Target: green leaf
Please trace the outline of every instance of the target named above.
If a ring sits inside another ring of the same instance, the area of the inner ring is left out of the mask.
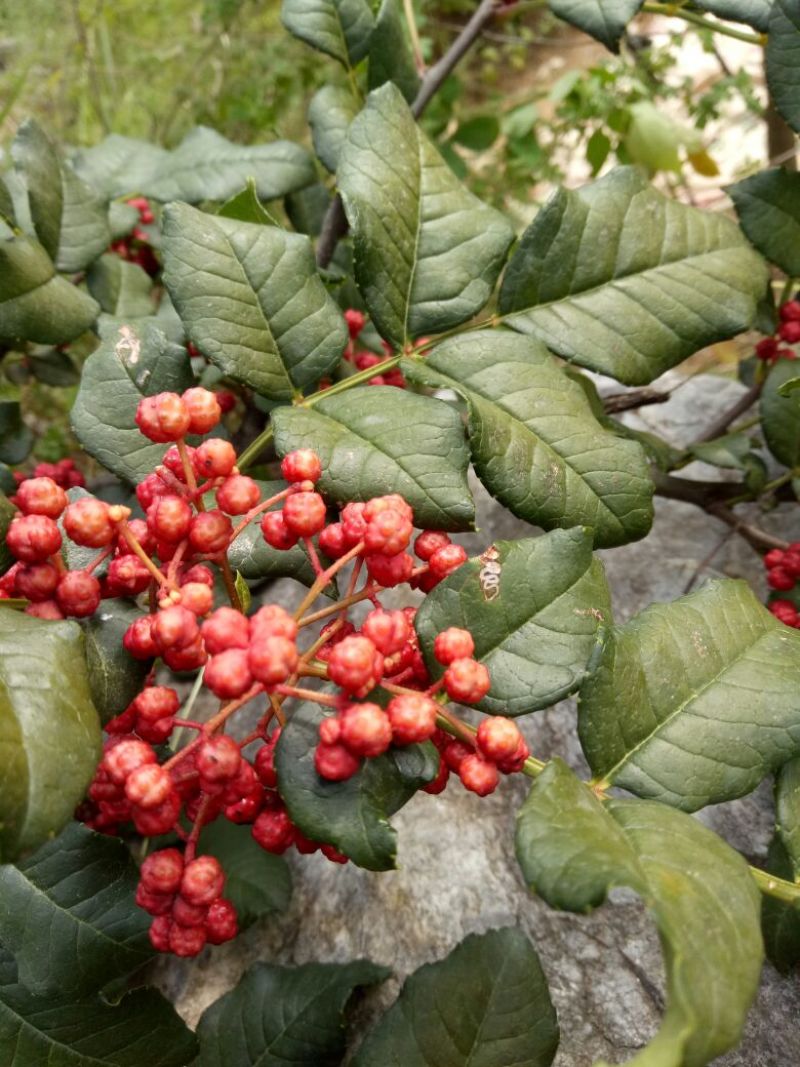
[[[21,463],[28,455],[33,447],[34,439],[32,432],[22,419],[21,406],[18,400],[0,401],[0,462],[13,465]]]
[[[367,0],[283,0],[281,11],[281,21],[288,31],[314,48],[338,60],[346,67],[353,67],[367,55],[374,24],[374,19]]]
[[[767,33],[769,26],[769,18],[774,0],[694,0],[694,6],[727,20],[746,24],[763,33]]]
[[[391,83],[369,94],[365,108],[352,123],[339,161],[338,183],[353,236],[355,277],[379,333],[397,347],[424,334],[446,330],[473,317],[488,300],[514,234],[505,218],[472,195],[460,183],[416,123],[399,90]]]
[[[598,40],[614,53],[619,53],[620,41],[628,23],[640,10],[643,0],[550,0],[550,7],[554,14]]]
[[[70,342],[88,330],[96,319],[99,308],[94,300],[64,278],[57,275],[53,263],[43,247],[37,242],[22,235],[0,239],[0,338],[10,341],[29,341],[37,343],[57,345]]]
[[[424,782],[401,773],[393,753],[364,761],[361,769],[347,781],[333,782],[320,778],[314,766],[314,753],[319,740],[318,727],[323,717],[322,709],[306,702],[296,707],[282,732],[276,748],[275,762],[280,792],[292,820],[310,840],[332,844],[359,866],[371,870],[388,870],[396,867],[396,833],[387,819],[403,806]],[[425,761],[418,768],[428,781],[431,777]]]
[[[597,779],[689,811],[742,796],[755,788],[763,777],[800,751],[800,634],[782,624],[759,602],[746,582],[726,579],[710,582],[697,592],[667,604],[654,604],[615,631],[605,648],[598,669],[581,690],[579,725],[580,741]]]
[[[186,349],[169,341],[150,320],[136,326],[123,325],[105,339],[84,365],[80,388],[71,413],[72,427],[84,448],[111,472],[131,483],[137,483],[159,463],[167,446],[151,442],[141,434],[134,420],[140,398],[164,391],[181,392],[194,383]]]
[[[507,325],[521,332],[535,334],[560,356],[631,385],[646,384],[705,345],[734,336],[750,325],[767,284],[766,265],[750,247],[736,225],[721,215],[698,211],[659,194],[634,168],[620,168],[575,192],[562,189],[554,194],[522,237],[503,279],[499,304]]]
[[[90,268],[87,277],[87,283],[90,293],[97,301],[104,312],[119,318],[134,318],[152,316],[155,310],[152,294],[153,287],[151,279],[138,264],[123,260],[116,254],[108,253],[101,256]]]
[[[199,1023],[200,1054],[196,1067],[338,1067],[345,1052],[343,1013],[355,989],[383,982],[392,973],[387,969],[363,959],[344,964],[308,963],[298,967],[283,967],[259,962],[248,970],[237,986],[206,1010]]]
[[[44,384],[59,387],[71,386],[79,383],[80,375],[73,361],[68,353],[58,349],[31,350],[27,360],[28,367],[37,380]]]
[[[217,212],[219,216],[245,222],[274,226],[279,225],[277,221],[264,207],[259,199],[254,179],[249,178],[245,188],[223,204]]]
[[[783,974],[792,970],[800,960],[800,911],[786,902],[765,894],[762,900],[761,922],[766,954],[773,966]],[[765,869],[771,874],[790,881],[795,880],[796,874],[780,835],[776,834],[770,844],[767,854]]]
[[[376,19],[369,49],[368,90],[375,90],[390,81],[399,89],[406,101],[410,104],[414,101],[420,86],[420,78],[409,39],[406,22],[400,0],[382,0]]]
[[[322,460],[321,491],[340,503],[396,492],[402,495],[413,509],[417,526],[450,530],[470,528],[474,518],[474,507],[466,478],[468,455],[460,419],[453,409],[439,401],[390,387],[368,386],[320,400],[313,408],[283,407],[274,411],[275,445],[280,456],[299,448],[313,447]]]
[[[0,612],[0,748],[4,754],[0,773],[0,861],[7,862],[45,842],[64,826],[84,793],[98,761],[101,747],[100,722],[91,701],[81,630],[77,623],[45,621],[15,612]]]
[[[597,546],[614,546],[644,537],[652,523],[652,484],[644,451],[636,442],[625,441],[601,427],[581,386],[567,378],[540,342],[503,331],[483,330],[447,340],[432,350],[423,362],[403,361],[403,372],[419,384],[455,390],[466,399],[469,411],[468,434],[475,470],[490,493],[519,517],[547,529],[591,525]]]
[[[134,660],[122,646],[122,639],[127,629],[143,612],[130,601],[117,598],[104,600],[99,610],[91,617],[81,622],[84,633],[89,682],[93,701],[103,724],[123,712],[141,690],[151,666],[150,661]]]
[[[415,624],[426,663],[434,679],[444,672],[432,653],[435,636],[450,625],[471,631],[475,642],[475,657],[486,665],[491,675],[491,690],[476,707],[488,713],[514,716],[545,708],[578,689],[586,674],[591,659],[599,652],[606,627],[611,624],[610,598],[602,564],[593,558],[590,532],[579,529],[557,531],[538,538],[495,542],[496,559],[476,557],[461,566],[425,598],[416,615]],[[499,585],[485,585],[495,567],[499,565]]]
[[[500,133],[500,127],[499,120],[493,115],[483,115],[471,118],[464,122],[460,123],[453,136],[455,142],[473,151],[485,151],[494,143]]]
[[[768,35],[765,52],[767,84],[771,98],[777,110],[794,130],[800,130],[800,65],[797,60],[800,49],[800,10],[795,0],[773,0],[769,16]]]
[[[19,983],[13,958],[0,949],[0,1047],[13,1058],[5,1060],[10,1067],[110,1067],[185,1067],[196,1054],[196,1040],[167,1000],[154,990],[140,989],[126,995],[118,1005],[112,1006],[97,996],[78,1000],[67,997],[37,998]]]
[[[550,999],[546,979],[535,950],[521,930],[509,927],[467,936],[445,959],[420,967],[406,981],[398,999],[367,1036],[353,1060],[353,1067],[386,1067],[390,1064],[405,1067],[507,1067],[549,1067],[557,1051],[559,1032],[555,1010]]]
[[[763,953],[759,925],[760,895],[743,859],[711,831],[692,818],[656,803],[613,799],[604,806],[557,758],[540,774],[518,816],[517,853],[527,884],[554,908],[584,913],[602,902],[610,888],[625,885],[639,894],[653,914],[663,944],[667,983],[667,1007],[661,1028],[645,1050],[630,1062],[640,1067],[701,1067],[737,1044],[748,1008],[758,988]]]
[[[71,273],[83,270],[107,248],[111,237],[105,202],[66,163],[61,161],[52,143],[35,121],[29,119],[18,130],[11,151],[17,169],[24,175],[31,216],[37,236],[60,271]]]
[[[226,820],[218,820],[203,829],[198,846],[199,853],[213,855],[221,862],[226,874],[225,895],[236,907],[241,929],[270,913],[285,911],[289,905],[292,887],[291,875],[284,858],[266,852],[254,841],[250,825],[237,825]]]
[[[116,978],[130,974],[153,957],[147,934],[150,919],[133,902],[139,874],[126,846],[119,840],[92,831],[74,822],[53,841],[46,844],[18,866],[0,866],[0,940],[15,955],[21,983],[34,995],[80,995],[91,993]]]
[[[340,153],[346,139],[348,128],[360,109],[350,89],[327,85],[317,91],[310,102],[308,116],[315,151],[323,164],[332,173],[336,173]]]
[[[164,210],[164,281],[191,341],[227,375],[272,399],[290,399],[295,391],[313,387],[337,365],[349,337],[340,312],[317,273],[310,242],[306,237],[270,227],[209,215],[182,204],[172,204]]]
[[[630,160],[641,165],[651,172],[661,171],[681,172],[681,161],[679,150],[683,140],[682,130],[678,123],[652,102],[648,100],[642,100],[630,105],[630,122],[625,135],[624,144]]]
[[[800,467],[800,394],[792,390],[788,396],[781,392],[782,388],[798,375],[794,361],[781,359],[772,366],[765,381],[759,403],[762,430],[768,447],[777,460],[790,468]]]
[[[777,829],[793,871],[791,879],[800,881],[800,759],[792,759],[781,768],[776,780],[776,815]]]
[[[170,154],[166,149],[146,141],[111,133],[102,141],[91,147],[78,150],[71,161],[76,173],[106,199],[138,195],[142,194],[151,175],[169,158]]]
[[[775,168],[761,172],[730,186],[726,190],[733,200],[743,230],[754,247],[789,276],[800,275],[800,175],[782,168]]]
[[[139,214],[138,209],[123,201],[115,200],[108,205],[108,218],[112,241],[129,236],[139,223]]]
[[[12,565],[16,562],[15,558],[6,546],[6,535],[12,519],[16,513],[16,509],[11,503],[5,493],[0,490],[0,575],[5,574]]]
[[[228,558],[232,569],[248,581],[286,577],[294,578],[308,586],[312,586],[316,576],[304,547],[300,544],[287,551],[276,549],[266,543],[260,529],[261,516],[257,516],[238,536],[229,549]],[[282,481],[258,481],[262,500],[266,500],[286,488],[286,483]]]
[[[718,467],[730,469],[747,470],[748,466],[748,459],[752,456],[753,442],[743,431],[724,435],[713,440],[690,445],[689,451],[695,458]]]
[[[592,169],[592,177],[596,176],[603,166],[611,151],[612,147],[611,141],[601,129],[596,129],[587,142],[586,147],[586,158]]]

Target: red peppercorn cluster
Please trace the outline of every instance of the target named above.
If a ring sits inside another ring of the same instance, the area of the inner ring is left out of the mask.
[[[139,216],[138,223],[127,237],[114,241],[109,250],[123,259],[135,263],[144,269],[149,275],[154,276],[160,271],[160,265],[146,231],[141,227],[153,224],[155,217],[149,201],[144,197],[134,197],[126,201],[128,205],[136,209]]]
[[[767,583],[774,591],[791,592],[800,580],[800,542],[792,542],[786,550],[774,549],[765,555],[764,562],[767,569]],[[769,610],[785,625],[800,629],[800,614],[795,603],[789,599],[779,598],[771,601],[768,605]]]
[[[782,358],[787,359],[797,359],[796,353],[790,348],[781,347],[780,341],[787,345],[795,345],[800,343],[800,301],[794,299],[786,302],[779,308],[780,325],[775,335],[763,339],[755,345],[755,352],[757,357],[767,363],[773,363]]]
[[[13,476],[18,485],[30,478],[50,478],[63,489],[67,489],[86,486],[85,479],[82,473],[76,468],[73,459],[65,458],[55,463],[42,462],[36,465],[32,474],[28,475],[15,471]]]
[[[365,370],[374,366],[378,371],[375,376],[369,379],[366,384],[371,385],[384,385],[405,388],[406,382],[402,372],[396,367],[381,373],[379,371],[380,365],[386,362],[393,354],[391,346],[383,340],[384,355],[382,356],[368,350],[357,350],[356,343],[366,324],[366,318],[363,313],[355,309],[347,309],[344,313],[344,317],[347,323],[350,335],[350,341],[345,352],[344,358],[355,365],[358,370]]]

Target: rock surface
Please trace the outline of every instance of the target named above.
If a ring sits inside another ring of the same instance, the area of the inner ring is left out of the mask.
[[[419,794],[392,820],[399,833],[399,870],[381,874],[331,864],[319,855],[291,858],[296,887],[289,913],[253,927],[237,941],[191,962],[166,962],[161,969],[161,984],[191,1026],[211,1002],[233,986],[248,966],[257,960],[293,963],[348,960],[361,955],[391,967],[396,977],[363,999],[353,1021],[354,1040],[393,1000],[404,977],[423,963],[443,957],[467,934],[513,923],[525,929],[540,953],[560,1021],[563,1036],[555,1067],[588,1067],[600,1058],[623,1063],[645,1044],[657,1027],[663,1007],[663,970],[657,936],[639,901],[623,891],[588,918],[554,912],[526,892],[513,852],[514,815],[528,789],[526,781],[508,781],[491,797],[481,800],[454,783],[440,798]],[[669,600],[713,574],[748,578],[762,590],[760,560],[722,525],[689,505],[659,499],[654,530],[644,542],[602,553],[612,590],[617,620],[625,620],[654,600]],[[800,977],[783,978],[766,965],[758,998],[750,1013],[741,1047],[716,1061],[722,1067],[790,1067],[800,1062]],[[636,422],[680,445],[696,437],[712,413],[730,407],[741,386],[708,376],[690,381],[666,404],[642,410]],[[766,782],[753,796],[703,812],[703,820],[751,859],[763,859],[773,824],[771,790]],[[575,703],[567,701],[529,718],[523,726],[538,756],[559,754],[576,770],[586,770],[575,734]],[[466,540],[471,551],[493,539],[525,535],[530,529],[492,502],[477,486],[480,532]],[[792,539],[800,536],[786,525],[793,508],[760,519],[763,525]]]

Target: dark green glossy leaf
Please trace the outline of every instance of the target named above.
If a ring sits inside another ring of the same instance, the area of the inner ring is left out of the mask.
[[[734,336],[752,323],[767,282],[766,265],[750,247],[736,225],[722,215],[703,212],[661,195],[634,168],[620,168],[575,192],[562,189],[554,194],[522,237],[503,279],[499,305],[506,324],[519,331],[536,335],[561,357],[632,385],[646,384],[705,345]]]
[[[0,940],[15,955],[20,981],[33,995],[89,995],[115,978],[130,974],[153,956],[147,935],[149,918],[133,901],[139,874],[126,846],[117,839],[95,833],[74,822],[52,842],[47,843],[21,864],[0,866]]]
[[[759,602],[745,581],[724,580],[710,582],[697,592],[667,604],[654,604],[612,634],[598,668],[581,690],[579,729],[582,745],[596,778],[689,811],[744,795],[756,787],[763,777],[800,751],[800,687],[798,681],[800,634],[782,624]]]
[[[533,946],[521,930],[510,927],[468,936],[443,960],[421,967],[408,978],[397,1001],[364,1040],[353,1061],[353,1067],[444,1067],[549,1067],[558,1047],[559,1029],[544,974]]]
[[[219,860],[225,870],[226,878],[224,896],[231,900],[236,908],[241,929],[269,913],[285,911],[289,905],[292,887],[291,875],[283,858],[266,852],[254,841],[250,825],[238,825],[219,819],[203,829],[198,848],[199,854],[211,854]]]
[[[20,340],[56,345],[70,342],[88,330],[94,322],[100,309],[94,300],[64,278],[57,275],[51,259],[37,241],[21,235],[0,239],[0,338],[11,341]]]
[[[422,785],[433,778],[437,769],[424,760],[417,769],[424,778],[410,778],[406,770],[402,775],[392,752],[377,758],[365,760],[361,769],[350,779],[340,782],[326,781],[318,775],[314,766],[314,752],[319,741],[318,726],[323,717],[322,710],[313,704],[300,704],[293,712],[282,732],[276,750],[275,762],[279,783],[279,790],[292,820],[310,840],[332,844],[359,866],[372,870],[394,869],[396,856],[396,833],[387,818],[401,808]],[[407,762],[405,754],[398,757]]]
[[[8,862],[27,851],[36,848],[63,827],[82,798],[100,755],[101,732],[97,712],[91,702],[81,630],[77,623],[44,621],[17,612],[0,611],[0,749],[4,753],[0,773],[0,861]]]
[[[800,175],[780,167],[761,172],[728,187],[727,191],[733,200],[743,231],[756,249],[790,276],[800,275]]]
[[[775,458],[789,468],[800,466],[800,393],[794,390],[785,395],[780,391],[797,376],[797,369],[794,361],[782,359],[777,361],[769,371],[760,398],[760,412],[762,429],[766,443]]]
[[[766,52],[766,73],[769,92],[777,110],[794,130],[800,130],[800,7],[795,0],[773,0],[769,18]]]
[[[338,166],[339,155],[344,144],[350,124],[358,113],[360,107],[349,89],[327,84],[316,92],[309,105],[308,118],[315,150],[323,164],[330,172],[335,173]]]
[[[337,365],[349,337],[344,320],[317,273],[310,243],[306,237],[279,229],[206,214],[185,205],[173,204],[164,210],[164,281],[191,341],[227,375],[272,399],[290,399],[295,391],[312,387]]]
[[[281,8],[281,20],[288,31],[314,48],[327,54],[338,60],[346,67],[354,66],[367,55],[374,24],[373,16],[367,0],[283,0]]]
[[[495,542],[495,553],[470,559],[431,592],[419,608],[414,621],[429,671],[435,679],[444,672],[432,653],[435,635],[451,626],[468,629],[475,639],[475,657],[488,667],[492,684],[489,694],[476,706],[487,713],[515,716],[549,706],[580,687],[592,658],[599,653],[605,629],[611,624],[611,604],[602,564],[593,558],[590,532],[579,528],[566,531],[556,531],[539,538]],[[491,577],[499,565],[499,583],[495,585]]]
[[[313,408],[283,407],[273,413],[276,450],[282,455],[299,448],[313,447],[322,460],[323,474],[319,485],[325,494],[340,503],[395,492],[399,493],[412,505],[417,526],[446,529],[469,529],[474,519],[474,507],[466,478],[468,453],[459,416],[453,409],[439,401],[390,387],[368,386],[322,399]]]
[[[28,455],[33,447],[34,439],[32,432],[22,419],[21,406],[17,400],[2,400],[0,404],[0,461],[7,464],[15,465],[21,463]]]
[[[130,601],[118,598],[104,600],[96,613],[81,623],[84,633],[89,682],[93,702],[103,723],[122,713],[140,691],[151,666],[151,662],[133,659],[122,645],[122,639],[127,629],[143,612]],[[92,550],[94,556],[98,550]]]
[[[369,51],[368,86],[370,90],[376,89],[388,82],[394,83],[410,105],[415,98],[421,84],[409,38],[405,19],[400,0],[382,0],[376,18],[374,31],[371,37]]]
[[[338,1067],[345,1050],[343,1013],[355,989],[384,981],[391,973],[388,969],[364,960],[358,960],[345,964],[309,963],[294,968],[258,963],[249,969],[237,986],[206,1010],[199,1023],[200,1054],[196,1067]]]
[[[465,190],[416,123],[398,88],[391,83],[371,93],[364,109],[352,123],[339,161],[338,182],[353,236],[355,276],[376,327],[397,348],[412,339],[458,325],[477,313],[489,298],[514,233],[504,217]]]
[[[723,19],[747,24],[765,34],[769,27],[769,18],[774,0],[694,0],[694,5],[699,8]]]
[[[128,482],[137,483],[158,464],[166,449],[165,445],[151,442],[141,434],[135,422],[136,407],[142,397],[164,391],[181,392],[194,383],[186,348],[170,342],[151,320],[137,325],[123,325],[105,339],[84,365],[81,384],[71,415],[73,429],[84,448],[109,470]]]
[[[87,276],[87,284],[90,292],[100,305],[103,311],[118,318],[136,318],[154,315],[155,309],[152,294],[153,287],[151,279],[143,269],[137,264],[123,260],[116,254],[108,253],[100,257],[91,267]]]
[[[77,1000],[66,997],[36,997],[19,983],[13,958],[0,949],[0,1048],[4,1053],[3,1067],[143,1067],[186,1067],[196,1054],[196,1040],[167,1001],[153,989],[140,989],[125,996],[118,1005],[112,1006],[98,997]]]
[[[610,799],[604,807],[558,758],[540,774],[518,816],[517,853],[528,886],[553,907],[581,913],[601,904],[610,888],[625,885],[643,897],[659,928],[667,976],[667,1006],[660,1030],[636,1060],[647,1067],[701,1067],[737,1044],[748,1008],[758,988],[763,951],[759,925],[760,895],[743,859],[711,831],[689,816],[652,802]]]
[[[644,451],[637,443],[622,440],[599,425],[582,387],[567,378],[541,343],[503,331],[485,330],[444,341],[421,362],[404,360],[403,371],[417,383],[453,389],[465,397],[469,408],[468,436],[476,471],[487,489],[516,515],[547,529],[585,525],[593,527],[596,546],[619,545],[645,536],[652,523],[652,484]]]
[[[558,17],[570,23],[601,42],[612,52],[618,53],[621,38],[628,23],[640,10],[643,0],[550,0],[550,8]]]

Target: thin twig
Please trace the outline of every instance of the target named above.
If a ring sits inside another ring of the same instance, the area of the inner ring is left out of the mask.
[[[723,413],[707,427],[705,431],[693,442],[697,444],[713,440],[723,435],[734,421],[746,412],[759,398],[763,385],[763,381],[758,381],[751,386],[729,410]]]
[[[422,53],[421,44],[414,11],[413,0],[403,0],[405,15],[409,31],[415,62],[417,69],[420,74],[424,73],[425,69],[425,65],[424,58]]]
[[[671,396],[670,392],[646,387],[623,393],[616,393],[602,397],[603,406],[607,414],[612,414],[637,409],[643,406],[667,402]]]

